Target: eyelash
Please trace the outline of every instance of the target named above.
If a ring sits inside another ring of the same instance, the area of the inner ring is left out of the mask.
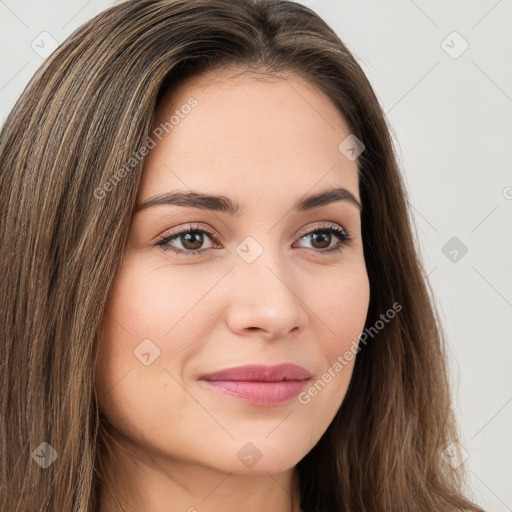
[[[197,251],[175,248],[169,245],[169,242],[186,234],[201,233],[205,233],[211,237],[214,243],[218,243],[215,234],[209,229],[204,227],[190,226],[179,231],[165,234],[156,241],[154,245],[160,247],[165,251],[169,251],[175,254],[181,254],[185,256],[195,256],[210,249],[205,249]],[[343,247],[351,243],[353,239],[351,233],[348,229],[342,228],[334,224],[329,224],[315,226],[310,230],[300,235],[299,240],[308,236],[319,233],[330,233],[335,235],[341,244],[325,250],[310,249],[320,254],[330,253],[336,250],[341,253]]]

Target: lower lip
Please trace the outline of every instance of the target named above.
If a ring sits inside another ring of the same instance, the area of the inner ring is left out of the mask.
[[[285,403],[296,397],[305,387],[309,380],[292,381],[266,382],[242,381],[217,381],[201,380],[207,387],[213,390],[255,405],[262,405],[266,406],[277,405]]]

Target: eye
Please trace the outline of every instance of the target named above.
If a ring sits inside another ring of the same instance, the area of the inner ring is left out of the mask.
[[[209,229],[203,227],[193,226],[163,235],[155,242],[155,246],[159,246],[165,251],[169,251],[173,253],[188,256],[192,256],[200,254],[212,248],[212,246],[204,248],[205,238],[209,238],[215,243],[219,242],[214,233]],[[321,254],[337,250],[341,252],[342,247],[350,243],[352,239],[350,232],[346,229],[334,224],[329,224],[325,225],[318,225],[301,234],[299,241],[306,241],[310,239],[313,246],[311,249],[315,252]],[[175,247],[171,242],[180,244],[182,246]],[[335,242],[333,246],[331,242]]]
[[[321,254],[329,253],[335,250],[341,251],[344,246],[349,244],[352,240],[351,232],[334,224],[328,224],[326,225],[315,226],[313,230],[309,230],[304,234],[302,234],[299,241],[311,239],[310,240],[313,246],[312,249]],[[331,245],[333,241],[335,245]]]
[[[217,242],[214,234],[211,230],[194,226],[189,226],[189,227],[163,236],[154,244],[157,246],[161,246],[163,250],[172,252],[176,254],[195,255],[205,251],[209,248],[198,250],[204,243],[205,235]],[[174,247],[169,243],[176,240],[183,246],[181,247]]]

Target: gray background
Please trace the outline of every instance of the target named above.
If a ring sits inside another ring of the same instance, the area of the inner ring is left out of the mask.
[[[303,0],[329,23],[354,54],[369,78],[388,117],[411,200],[411,210],[418,242],[443,319],[450,345],[453,394],[460,421],[462,445],[468,456],[465,461],[477,502],[489,511],[512,511],[512,381],[510,377],[512,358],[512,150],[512,2],[508,0],[453,1],[397,0],[385,2],[363,0]],[[0,0],[0,124],[4,120],[30,78],[43,61],[44,52],[52,49],[52,38],[60,43],[79,26],[114,3],[106,0],[56,0],[52,1]]]

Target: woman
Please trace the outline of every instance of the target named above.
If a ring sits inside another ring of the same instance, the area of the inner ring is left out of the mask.
[[[103,12],[71,35],[40,68],[11,112],[1,133],[1,271],[6,284],[1,291],[2,339],[1,510],[24,511],[260,511],[427,511],[482,510],[463,496],[461,463],[449,463],[458,444],[446,373],[442,330],[415,247],[407,212],[407,198],[382,110],[364,73],[337,35],[309,8],[283,0],[128,0]]]

